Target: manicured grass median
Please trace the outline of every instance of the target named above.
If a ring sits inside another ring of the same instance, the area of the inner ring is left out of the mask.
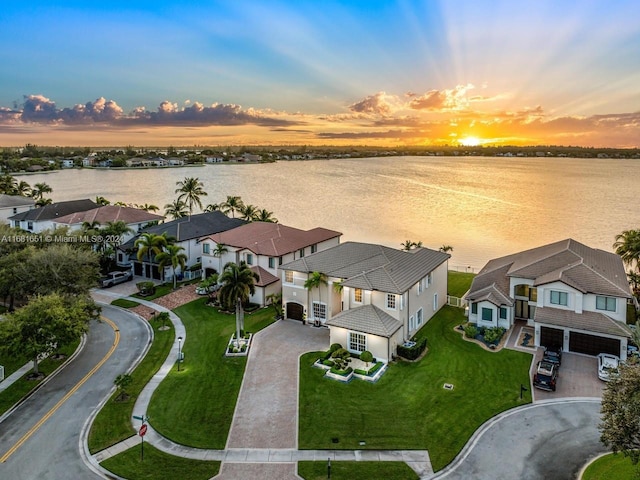
[[[621,453],[616,455],[611,454],[601,457],[591,464],[585,471],[581,480],[599,480],[628,479],[639,478],[640,470],[640,466],[633,466],[629,457],[624,457]]]
[[[35,387],[49,376],[70,356],[75,352],[81,340],[74,342],[74,343],[60,349],[55,353],[66,355],[66,359],[54,360],[50,358],[45,359],[39,362],[39,371],[45,374],[44,379],[37,381],[25,379],[32,371],[29,372],[2,392],[0,392],[0,416],[8,410],[30,392]],[[19,360],[20,367],[27,362]]]
[[[471,285],[472,280],[476,275],[472,273],[459,272],[450,270],[448,273],[448,295],[458,297],[462,297],[469,289]]]
[[[174,311],[182,320],[186,329],[186,340],[183,346],[185,358],[179,373],[175,367],[160,385],[153,395],[148,413],[152,425],[161,434],[180,444],[201,448],[222,449],[225,445],[246,364],[246,358],[228,358],[223,356],[229,339],[235,328],[235,316],[218,313],[216,309],[205,305],[206,298],[201,298],[178,308]],[[254,333],[275,321],[273,308],[261,309],[250,315],[245,313],[245,330]]]
[[[90,452],[94,453],[110,446],[135,434],[135,430],[131,427],[131,419],[135,402],[140,392],[162,365],[167,357],[173,344],[175,335],[173,325],[168,323],[170,329],[162,331],[157,330],[162,325],[158,324],[154,326],[154,340],[147,354],[140,364],[131,374],[132,382],[125,390],[130,395],[127,400],[118,402],[114,401],[119,392],[114,393],[101,410],[95,419],[91,429],[88,441]]]
[[[374,479],[397,480],[418,480],[419,476],[404,462],[331,462],[331,478],[337,480],[369,480]],[[302,461],[298,463],[298,475],[307,480],[323,480],[327,479],[328,470],[326,461],[322,462]]]
[[[467,320],[459,308],[445,307],[422,328],[417,337],[428,337],[428,352],[422,360],[414,363],[401,361],[391,364],[378,383],[354,382],[346,385],[324,378],[324,371],[311,366],[319,353],[308,353],[301,358],[299,432],[299,447],[305,449],[360,449],[359,441],[365,440],[367,449],[428,449],[434,470],[439,470],[451,462],[477,428],[497,413],[531,401],[531,392],[527,391],[522,401],[520,397],[520,384],[529,385],[530,354],[503,349],[499,352],[486,351],[476,344],[464,341],[453,327]],[[444,382],[455,386],[452,391],[443,389]]]
[[[126,299],[120,298],[122,299],[117,299],[111,302],[111,305],[120,307],[125,308],[133,308],[140,305],[140,303]]]
[[[121,477],[131,480],[146,480],[169,479],[192,480],[207,480],[218,474],[220,466],[220,461],[205,461],[188,459],[174,456],[164,453],[145,442],[144,449],[144,459],[141,459],[141,452],[140,447],[134,447],[102,462],[101,466]]]

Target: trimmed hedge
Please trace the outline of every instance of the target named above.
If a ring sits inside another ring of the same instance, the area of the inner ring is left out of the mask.
[[[425,337],[416,342],[414,346],[410,347],[406,347],[402,345],[397,345],[397,352],[398,356],[402,357],[408,360],[414,360],[418,358],[424,351],[427,345],[427,338]]]

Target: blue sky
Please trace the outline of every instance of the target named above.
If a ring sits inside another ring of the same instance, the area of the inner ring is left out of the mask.
[[[30,143],[98,144],[287,143],[316,144],[364,143],[371,144],[560,144],[637,147],[640,134],[640,3],[628,1],[557,2],[469,1],[374,1],[334,2],[318,1],[152,2],[5,1],[0,19],[0,146]]]

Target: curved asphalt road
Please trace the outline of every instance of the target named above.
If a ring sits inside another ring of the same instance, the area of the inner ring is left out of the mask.
[[[38,430],[0,466],[0,478],[16,480],[47,479],[58,480],[63,478],[84,479],[100,479],[83,462],[79,449],[79,437],[83,425],[92,412],[113,387],[113,380],[119,374],[124,373],[143,352],[151,338],[146,324],[131,313],[103,304],[103,315],[115,323],[120,332],[119,344],[106,362],[42,424]],[[115,332],[107,322],[93,322],[90,327],[86,344],[82,352],[59,373],[0,424],[0,457],[4,456],[28,431],[50,412],[53,407],[104,358],[114,344]]]
[[[524,480],[563,480],[574,479],[587,461],[606,450],[599,440],[600,405],[599,398],[548,403],[538,403],[509,412],[494,419],[475,435],[455,463],[435,475],[434,479],[456,480],[460,479],[489,480],[515,479]]]

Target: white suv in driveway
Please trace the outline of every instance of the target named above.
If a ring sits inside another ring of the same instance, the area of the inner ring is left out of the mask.
[[[619,357],[611,354],[601,353],[597,356],[598,360],[598,376],[601,380],[606,381],[611,380],[611,375],[617,374],[620,361]]]

